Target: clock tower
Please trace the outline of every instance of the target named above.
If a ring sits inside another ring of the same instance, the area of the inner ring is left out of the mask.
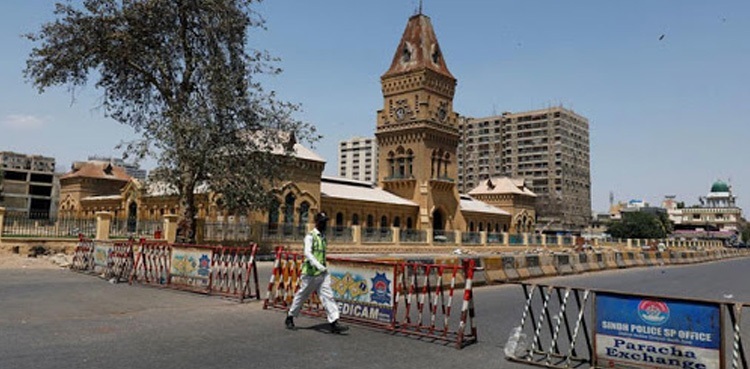
[[[453,110],[453,98],[457,81],[448,69],[429,17],[420,13],[410,18],[397,48],[390,67],[380,78],[384,100],[383,108],[377,112],[376,136],[379,149],[378,166],[378,182],[380,187],[401,197],[414,201],[420,208],[415,228],[441,230],[465,230],[466,226],[459,205],[459,195],[456,183],[457,173],[457,161],[456,154],[460,136],[458,130],[458,116]]]

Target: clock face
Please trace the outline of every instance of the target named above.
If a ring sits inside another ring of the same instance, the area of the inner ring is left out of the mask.
[[[397,120],[401,120],[404,119],[406,113],[404,108],[402,107],[398,107],[395,112],[395,116]]]
[[[440,107],[438,110],[438,119],[441,121],[445,121],[445,120],[447,117],[447,112],[445,108],[446,107]]]

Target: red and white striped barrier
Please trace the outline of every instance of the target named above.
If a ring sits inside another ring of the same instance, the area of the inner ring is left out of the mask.
[[[135,259],[134,268],[129,280],[131,284],[135,282],[145,284],[163,286],[169,283],[169,274],[171,255],[171,246],[164,242],[155,242],[141,241],[138,252]]]
[[[79,242],[76,247],[71,265],[72,270],[83,272],[94,272],[94,241],[90,239],[86,239],[81,234],[79,237]]]
[[[249,247],[222,247],[214,248],[212,257],[211,278],[209,293],[211,294],[235,297],[242,301],[247,298],[251,298],[260,299],[260,290],[258,282],[258,278],[256,260],[258,245],[254,244]]]
[[[337,258],[328,258],[328,268],[331,274],[332,288],[341,313],[341,320],[421,338],[453,343],[460,348],[477,341],[473,294],[475,260],[463,260],[461,264],[442,264],[415,262],[377,261]],[[302,255],[277,248],[273,272],[269,283],[264,309],[288,310],[297,287],[302,263],[305,259]],[[325,313],[314,294],[301,310],[303,314],[322,317]],[[455,309],[460,309],[460,315],[451,314]]]
[[[105,279],[113,279],[118,282],[128,280],[132,272],[134,264],[133,241],[120,242],[115,242],[112,246],[108,254],[107,261],[107,266],[103,274]]]
[[[256,262],[257,244],[252,244],[248,247],[233,247],[159,243],[142,241],[131,277],[131,283],[135,282],[201,293],[238,298],[241,302],[248,298],[260,299]]]

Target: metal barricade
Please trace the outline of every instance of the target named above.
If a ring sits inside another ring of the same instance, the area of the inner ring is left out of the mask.
[[[107,268],[105,269],[103,274],[105,279],[112,280],[115,282],[128,281],[133,269],[134,264],[133,241],[131,240],[124,242],[115,242],[109,252],[107,262]]]
[[[164,242],[153,242],[141,241],[138,252],[135,259],[134,268],[129,280],[131,284],[135,282],[143,284],[163,286],[169,283],[169,276],[171,256],[171,246]]]
[[[644,368],[667,367],[684,368],[749,369],[744,344],[745,334],[750,331],[750,322],[740,320],[742,313],[750,304],[715,300],[706,300],[664,296],[652,296],[612,291],[523,283],[521,287],[526,299],[520,323],[512,331],[503,351],[508,360],[550,368]]]
[[[248,247],[219,247],[214,249],[211,264],[211,277],[209,293],[215,295],[219,295],[238,298],[241,302],[248,298],[260,299],[260,291],[259,287],[256,260],[256,255],[258,247],[255,243]]]
[[[475,259],[463,260],[461,264],[440,264],[416,262],[374,261],[339,258],[328,258],[335,300],[343,307],[340,319],[409,336],[428,339],[438,342],[453,343],[459,349],[477,341],[477,329],[474,322],[473,282],[475,266]],[[263,309],[288,310],[298,286],[304,257],[301,255],[279,248],[276,252],[276,258]],[[306,302],[302,309],[303,314],[322,317],[325,313],[314,293],[310,300]],[[358,292],[372,292],[374,302],[352,300],[351,288]],[[371,309],[378,306],[380,310],[363,314],[364,309]],[[461,314],[453,314],[458,309]],[[353,307],[347,312],[348,305]],[[458,292],[458,298],[453,298]]]
[[[83,272],[94,272],[94,250],[95,246],[93,240],[85,238],[81,235],[75,250],[71,265],[72,270]]]

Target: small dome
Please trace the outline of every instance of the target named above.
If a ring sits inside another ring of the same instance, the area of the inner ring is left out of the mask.
[[[729,186],[724,182],[720,180],[718,180],[712,185],[711,190],[712,193],[717,192],[729,192]]]

